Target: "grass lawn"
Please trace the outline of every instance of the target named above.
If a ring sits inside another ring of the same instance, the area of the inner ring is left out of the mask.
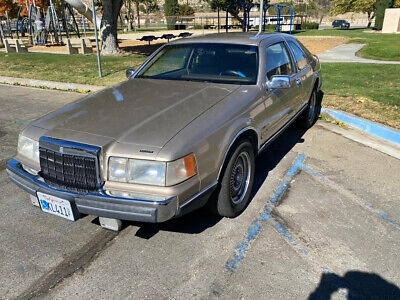
[[[368,119],[395,127],[400,129],[400,65],[367,64],[353,63],[322,63],[323,90],[326,95],[323,102],[325,106],[346,111]],[[103,78],[98,78],[96,55],[70,55],[35,53],[21,54],[10,54],[0,53],[0,75],[6,76],[67,82],[110,86],[125,79],[125,69],[130,68],[136,68],[146,59],[146,55],[136,54],[116,57],[112,56],[102,57]],[[344,30],[325,30],[321,31],[310,31],[309,34],[324,33],[340,33]],[[356,34],[359,30],[348,30],[345,34]],[[368,36],[376,36],[376,34],[368,34]]]
[[[10,54],[0,53],[0,75],[5,76],[36,79],[97,85],[112,85],[125,79],[125,72],[127,68],[137,68],[147,57],[143,55],[111,56],[102,57],[102,62],[103,78],[98,78],[97,59],[95,55],[69,55],[57,54],[35,53],[20,54],[12,53]]]
[[[310,30],[298,32],[295,33],[296,36],[345,36],[351,38],[350,43],[358,43],[367,44],[361,50],[357,52],[358,56],[371,59],[400,61],[400,36],[397,34],[366,33],[362,31],[366,29],[352,29],[348,30],[334,29],[326,29],[324,30]]]
[[[351,63],[322,63],[322,76],[323,84],[322,89],[326,95],[324,98],[323,105],[352,113],[365,118],[398,128],[400,128],[400,65],[367,64]]]

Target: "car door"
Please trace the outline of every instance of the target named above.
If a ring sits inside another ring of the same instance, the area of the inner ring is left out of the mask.
[[[266,89],[264,99],[266,113],[265,114],[266,117],[261,126],[261,139],[263,142],[269,139],[273,135],[287,122],[288,122],[293,112],[292,106],[293,100],[298,92],[298,87],[295,80],[295,67],[287,47],[283,41],[268,45],[264,48],[265,62],[265,70],[263,77],[266,81],[271,80],[272,76],[277,75],[285,75],[290,76],[290,84],[289,88],[279,89]]]
[[[301,87],[300,92],[294,104],[295,113],[299,110],[307,103],[308,103],[312,87],[313,81],[313,70],[308,60],[308,56],[302,48],[300,44],[295,40],[290,39],[286,41],[291,51],[297,70],[296,77],[297,84]]]

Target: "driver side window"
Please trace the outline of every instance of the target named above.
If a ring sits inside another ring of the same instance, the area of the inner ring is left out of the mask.
[[[270,46],[266,48],[266,74],[269,80],[275,75],[292,75],[294,70],[292,62],[290,56],[286,47],[283,42],[281,42]]]

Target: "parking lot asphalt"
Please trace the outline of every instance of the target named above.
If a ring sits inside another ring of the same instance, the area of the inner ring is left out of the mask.
[[[89,216],[74,223],[45,214],[31,205],[27,196],[8,180],[4,170],[0,172],[0,211],[2,215],[0,223],[0,298],[29,298],[37,296],[51,299],[108,298],[189,298],[304,299],[346,299],[400,299],[400,260],[398,256],[400,249],[400,216],[399,197],[400,160],[360,143],[369,138],[353,129],[340,127],[319,120],[308,132],[292,127],[283,134],[257,158],[255,184],[252,201],[244,213],[234,219],[222,219],[211,215],[204,209],[162,224],[127,223],[119,234],[100,229],[96,218]],[[357,143],[345,136],[358,136]],[[35,102],[25,95],[25,100]]]
[[[17,142],[18,134],[29,122],[56,109],[61,107],[74,100],[81,98],[83,94],[56,91],[6,85],[0,84],[0,142],[0,169],[2,168],[2,164],[6,159],[15,154]]]

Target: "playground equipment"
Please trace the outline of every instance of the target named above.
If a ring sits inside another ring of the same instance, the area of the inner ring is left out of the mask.
[[[250,12],[251,8],[255,5],[252,3],[244,3],[239,1],[237,2],[231,3],[226,10],[226,18],[225,22],[226,32],[230,31],[229,30],[229,20],[228,22],[229,15],[228,17],[229,12],[233,7],[238,6],[242,8],[243,12],[243,21],[242,28],[243,32],[245,32],[249,31],[249,20]]]
[[[12,33],[11,24],[8,16],[8,12],[6,10],[5,12],[5,18],[2,18],[4,17],[0,15],[0,39],[3,45],[5,44],[5,39],[8,38],[12,38]]]
[[[79,13],[84,16],[93,23],[93,12],[86,4],[79,0],[65,0],[66,4],[67,2],[71,7],[75,8],[78,12]],[[96,21],[97,29],[100,29],[101,19],[102,18],[96,17]]]
[[[267,4],[266,6],[265,4],[263,9],[264,11],[263,30],[265,31],[265,29],[266,21],[265,23],[266,17],[266,12],[267,12],[269,8],[274,7],[277,9],[277,17],[276,32],[279,32],[281,27],[281,10],[284,8],[288,8],[290,11],[290,15],[289,34],[293,33],[292,32],[293,20],[293,10],[290,6],[286,5],[281,5]]]
[[[90,20],[92,20],[92,11],[84,4],[79,0],[59,0],[59,15],[52,0],[49,0],[49,4],[46,9],[42,7],[37,6],[35,0],[26,0],[25,5],[28,16],[22,16],[24,5],[20,6],[18,11],[16,20],[11,21],[6,11],[4,16],[0,16],[0,39],[4,45],[4,39],[9,38],[13,39],[15,35],[17,39],[28,34],[29,45],[45,45],[49,43],[53,44],[64,45],[62,38],[64,34],[68,39],[72,33],[77,35],[80,39],[80,33],[78,24],[73,11],[73,7]],[[87,26],[83,17],[81,21],[83,24],[85,33]],[[97,24],[100,27],[100,20],[98,17]]]
[[[267,18],[266,13],[271,7],[275,7],[277,9],[276,22],[276,32],[280,32],[281,28],[281,10],[284,8],[288,8],[290,11],[290,16],[289,33],[292,34],[293,18],[293,9],[287,5],[268,4],[248,3],[244,3],[239,1],[230,4],[226,10],[226,22],[225,20],[226,27],[226,33],[229,29],[228,22],[228,15],[230,10],[234,7],[240,7],[243,11],[243,22],[242,26],[243,32],[248,32],[250,28],[250,12],[253,7],[258,6],[263,6],[262,11],[263,9],[263,17],[261,17],[261,7],[260,10],[260,19],[263,18],[262,22],[259,22],[260,29],[263,28],[263,31],[265,31],[265,27],[267,22]]]

